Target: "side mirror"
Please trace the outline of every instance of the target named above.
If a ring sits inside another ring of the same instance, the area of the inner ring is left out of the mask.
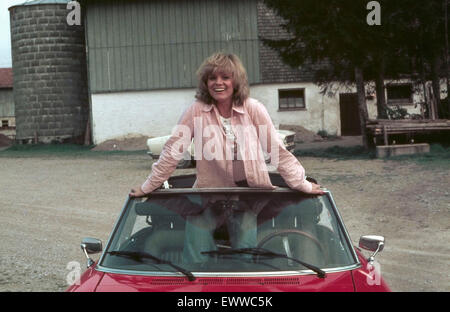
[[[359,247],[360,247],[366,250],[374,252],[369,258],[368,260],[369,262],[373,262],[376,255],[384,249],[385,242],[385,238],[383,236],[371,235],[360,236]]]
[[[81,246],[84,250],[85,247],[86,252],[89,254],[93,254],[98,253],[102,251],[102,243],[100,240],[93,238],[84,238],[82,241]]]
[[[93,254],[98,253],[102,251],[102,243],[100,240],[93,238],[84,238],[82,241],[80,246],[84,253],[88,261],[87,266],[88,267],[93,266],[94,262],[89,256],[89,254]]]

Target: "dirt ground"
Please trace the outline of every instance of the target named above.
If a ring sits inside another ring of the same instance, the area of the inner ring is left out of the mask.
[[[80,248],[81,239],[85,237],[99,238],[106,244],[111,230],[122,208],[131,187],[141,184],[150,172],[151,161],[144,152],[130,155],[66,156],[0,157],[0,291],[64,291],[67,287],[67,279],[77,265],[84,271],[86,260]],[[450,291],[450,208],[449,171],[435,166],[426,166],[412,161],[374,160],[339,160],[305,157],[300,160],[310,176],[314,177],[324,186],[331,190],[354,244],[357,244],[360,236],[367,233],[386,236],[386,248],[376,258],[380,264],[382,275],[394,291]],[[176,174],[194,171],[191,169],[177,170]]]

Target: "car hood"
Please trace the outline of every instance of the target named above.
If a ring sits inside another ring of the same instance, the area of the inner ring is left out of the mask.
[[[295,135],[295,132],[288,130],[283,130],[277,129],[278,134],[281,135],[286,136],[291,135]]]
[[[346,271],[337,273],[328,273],[325,279],[319,278],[315,275],[278,276],[266,277],[198,277],[195,281],[191,282],[184,277],[160,277],[105,273],[102,279],[95,290],[98,292],[220,292],[275,292],[279,291],[288,292],[294,292],[303,291],[307,292],[326,291],[340,291],[353,292],[354,288],[352,278],[351,271]]]

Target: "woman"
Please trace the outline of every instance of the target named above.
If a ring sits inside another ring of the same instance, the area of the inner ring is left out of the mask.
[[[197,73],[199,80],[195,102],[183,113],[171,137],[166,143],[158,161],[153,164],[151,174],[142,185],[131,190],[129,197],[142,197],[160,187],[170,176],[194,138],[197,173],[196,187],[222,187],[245,186],[263,188],[276,188],[271,184],[265,160],[264,152],[270,154],[271,160],[290,188],[311,194],[324,194],[319,185],[308,182],[305,178],[305,170],[295,156],[286,150],[279,138],[265,107],[258,101],[249,97],[249,86],[246,72],[239,58],[235,54],[215,53],[204,61]]]

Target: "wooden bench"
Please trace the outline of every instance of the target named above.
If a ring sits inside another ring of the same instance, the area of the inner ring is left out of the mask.
[[[396,134],[416,134],[429,132],[436,131],[446,131],[450,130],[450,120],[446,119],[428,120],[394,120],[379,119],[375,120],[369,120],[366,124],[366,128],[370,135],[375,138],[383,138],[384,145],[389,145],[389,135]]]

